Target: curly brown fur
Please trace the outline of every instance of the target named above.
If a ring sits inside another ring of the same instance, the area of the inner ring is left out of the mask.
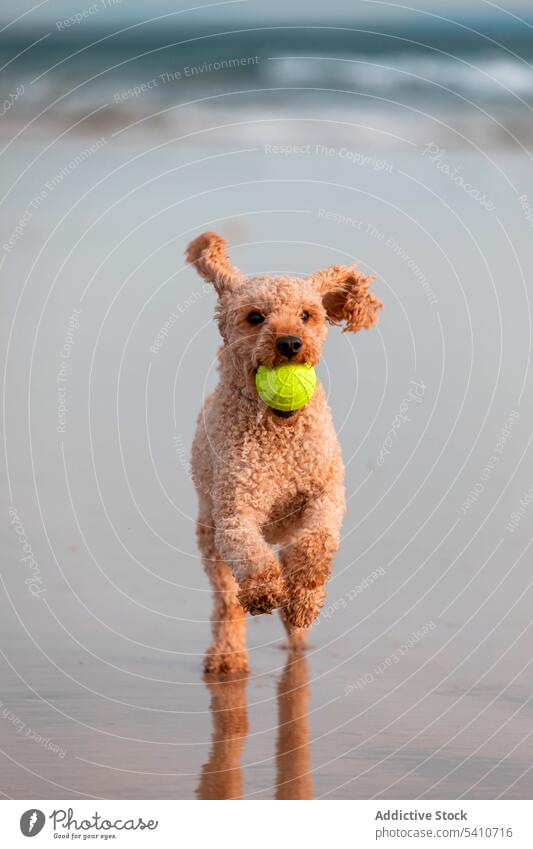
[[[307,641],[308,629],[300,628],[296,628],[288,622],[284,606],[280,608],[280,615],[287,634],[287,643],[282,644],[282,648],[288,649],[292,652],[296,652],[305,651],[307,647]]]
[[[372,293],[367,290],[375,278],[371,276],[365,276],[354,266],[333,266],[328,269],[316,273],[313,278],[324,296],[323,301],[327,311],[329,321],[334,324],[345,322],[344,330],[354,332],[372,327],[377,321],[377,314],[383,306],[382,302]]]
[[[226,252],[226,243],[223,238],[212,232],[206,232],[190,243],[186,252],[186,259],[189,263],[193,264],[200,275],[213,284],[219,293],[225,288],[230,288],[242,281],[242,276],[239,270],[231,264]]]
[[[252,616],[264,613],[270,613],[282,604],[285,596],[284,587],[279,569],[270,568],[258,575],[252,575],[240,581],[240,589],[238,595],[238,599],[244,610],[248,611]]]
[[[186,256],[202,276],[213,283],[218,296],[216,317],[224,344],[220,362],[220,382],[212,395],[206,400],[198,421],[192,454],[193,476],[200,500],[199,541],[205,567],[215,591],[213,641],[206,658],[206,669],[217,671],[242,671],[247,668],[244,638],[244,609],[255,615],[281,608],[293,645],[302,644],[301,630],[309,627],[321,608],[345,509],[342,460],[329,409],[320,383],[308,404],[289,417],[278,417],[258,398],[254,378],[259,365],[276,366],[288,360],[277,349],[276,340],[283,335],[299,336],[301,348],[290,362],[318,364],[328,324],[344,323],[346,330],[355,331],[372,326],[382,305],[369,290],[371,279],[353,267],[333,266],[304,279],[285,276],[261,276],[246,278],[228,259],[225,241],[214,233],[205,233],[190,243]],[[262,321],[254,325],[248,320],[251,312],[260,313]],[[271,545],[284,546],[279,560]]]
[[[214,528],[210,521],[210,510],[208,501],[202,500],[197,530],[198,544],[203,556],[204,566],[214,591],[214,605],[212,619],[213,641],[205,656],[204,669],[207,673],[245,673],[248,669],[248,658],[245,645],[245,613],[237,598],[238,586],[228,565],[218,556],[214,543]]]

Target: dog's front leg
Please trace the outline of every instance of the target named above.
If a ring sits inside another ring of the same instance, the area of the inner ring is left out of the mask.
[[[332,493],[324,493],[308,504],[304,512],[301,528],[295,541],[281,550],[281,560],[287,597],[283,612],[283,617],[289,629],[308,628],[319,613],[325,597],[325,584],[330,574],[333,557],[338,548],[341,523],[345,508],[343,493],[340,489]]]
[[[253,615],[268,613],[282,605],[284,601],[284,587],[279,563],[269,546],[265,541],[261,531],[261,517],[251,509],[236,508],[234,503],[231,510],[223,510],[215,516],[216,531],[215,536],[216,546],[224,560],[228,563],[239,586],[238,598],[243,608]]]

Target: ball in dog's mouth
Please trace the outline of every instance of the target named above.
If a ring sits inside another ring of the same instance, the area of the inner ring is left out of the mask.
[[[306,405],[311,399],[315,391],[317,379],[314,367],[309,364],[298,364],[286,363],[275,367],[259,366],[255,378],[257,392],[262,401],[277,414],[285,417],[292,414]]]

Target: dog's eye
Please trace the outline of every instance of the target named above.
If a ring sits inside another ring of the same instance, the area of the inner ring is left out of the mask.
[[[303,311],[300,316],[300,317],[303,322],[307,322],[309,320],[310,316],[309,312],[305,311]]]
[[[248,314],[247,319],[248,323],[255,326],[264,323],[265,318],[259,311],[253,311]]]

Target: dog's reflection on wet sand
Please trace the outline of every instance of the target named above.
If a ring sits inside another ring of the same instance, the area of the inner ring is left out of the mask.
[[[211,693],[211,711],[213,724],[211,748],[208,762],[203,765],[196,794],[199,799],[243,799],[243,777],[241,763],[242,751],[248,731],[246,693],[247,677],[241,674],[229,675],[211,675],[205,675],[205,682]],[[278,684],[278,729],[276,751],[276,777],[275,798],[280,799],[312,799],[312,776],[310,766],[308,708],[309,694],[308,671],[306,657],[300,652],[291,652]]]

